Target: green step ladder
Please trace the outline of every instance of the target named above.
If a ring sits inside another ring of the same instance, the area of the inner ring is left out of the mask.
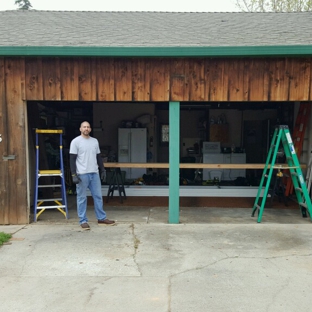
[[[254,217],[256,211],[258,211],[258,217],[257,222],[260,223],[261,221],[268,193],[273,172],[274,169],[289,169],[299,206],[303,217],[307,217],[307,211],[309,214],[312,221],[312,209],[311,200],[309,194],[296,153],[292,139],[287,125],[280,125],[275,128],[271,144],[257,194],[253,208],[252,215],[250,216]],[[286,158],[287,166],[275,164],[278,151],[279,151],[280,143],[282,143]],[[263,198],[260,205],[259,203],[260,199],[260,195],[263,189],[264,186]]]
[[[36,129],[36,171],[35,184],[34,207],[34,221],[36,222],[39,216],[47,209],[58,209],[68,220],[68,213],[66,193],[65,178],[63,160],[63,153],[62,138],[63,130],[41,129]],[[59,143],[60,169],[54,170],[40,170],[39,151],[39,141],[38,134],[51,135],[59,135]],[[57,198],[40,198],[39,189],[42,188],[58,188],[59,186],[61,189],[61,196]],[[60,177],[61,183],[59,184],[44,184],[40,183],[40,178],[44,177]]]

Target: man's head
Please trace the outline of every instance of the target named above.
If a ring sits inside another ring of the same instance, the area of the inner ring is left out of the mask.
[[[90,131],[91,133],[91,128],[89,123],[86,121],[85,121],[81,123],[80,128],[81,135],[85,137],[89,137]]]

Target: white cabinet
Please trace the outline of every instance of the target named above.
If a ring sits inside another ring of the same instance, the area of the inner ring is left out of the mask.
[[[242,164],[246,163],[246,153],[235,153],[223,154],[203,154],[203,163],[218,164]],[[215,169],[203,169],[203,181],[213,179],[213,177],[219,177],[219,179],[221,175],[221,180],[225,180],[227,181],[234,180],[239,177],[246,177],[246,169]]]
[[[219,153],[214,153],[216,154],[210,153],[212,154],[203,154],[203,163],[212,164],[218,164],[223,163],[223,154]],[[213,179],[213,177],[219,177],[220,180],[220,176],[221,174],[221,179],[222,181],[223,170],[221,169],[203,169],[203,180],[207,181],[205,180]]]
[[[147,133],[146,128],[118,128],[118,160],[121,164],[123,162],[134,163],[147,163]],[[124,171],[126,171],[126,179],[136,179],[142,177],[146,172],[146,168],[125,168]]]
[[[235,153],[231,154],[231,163],[236,164],[245,164],[246,162],[246,154],[244,153]],[[246,177],[246,169],[231,169],[230,176],[230,180],[234,180],[239,177]]]
[[[230,177],[231,169],[223,169],[223,179],[221,180],[227,180],[225,181],[231,180]],[[229,153],[227,154],[223,154],[223,163],[226,164],[230,164],[231,162],[231,154]]]

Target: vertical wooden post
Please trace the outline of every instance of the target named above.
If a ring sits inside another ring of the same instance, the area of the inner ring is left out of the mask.
[[[22,224],[29,223],[29,213],[27,197],[27,175],[26,138],[26,110],[25,99],[26,95],[25,88],[25,62],[24,58],[6,58],[4,63],[5,77],[5,101],[7,115],[7,119],[6,123],[7,127],[7,155],[12,155],[12,159],[7,160],[8,170],[9,174],[5,182],[8,193],[8,224]]]
[[[4,156],[8,156],[8,141],[8,137],[7,124],[8,120],[7,115],[7,107],[6,98],[5,81],[4,58],[0,58],[0,225],[9,224],[9,192],[7,182],[9,179],[9,161],[4,161],[3,158]]]
[[[180,102],[169,102],[169,224],[179,224],[179,176],[180,150],[179,145],[180,147]]]

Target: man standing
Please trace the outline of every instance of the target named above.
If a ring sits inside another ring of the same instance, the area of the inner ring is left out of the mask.
[[[77,211],[80,225],[83,230],[90,230],[86,213],[87,211],[87,198],[86,194],[87,188],[89,188],[93,197],[95,214],[98,220],[98,225],[114,225],[117,223],[106,218],[106,214],[103,208],[103,201],[101,189],[101,179],[104,179],[105,175],[105,171],[102,159],[100,155],[100,150],[98,140],[90,136],[91,129],[90,125],[87,121],[81,122],[80,129],[81,135],[72,140],[70,146],[70,168],[71,170],[73,183],[76,184],[77,200]]]

